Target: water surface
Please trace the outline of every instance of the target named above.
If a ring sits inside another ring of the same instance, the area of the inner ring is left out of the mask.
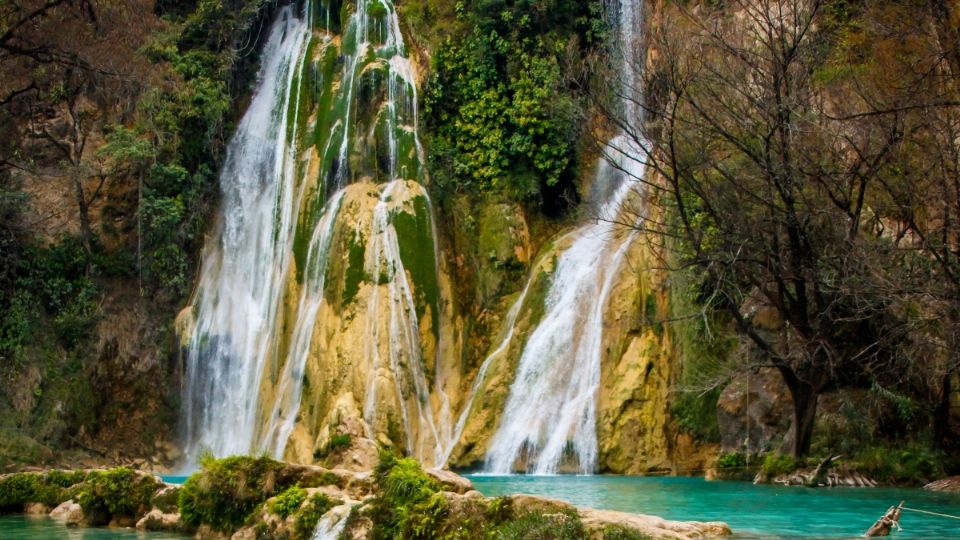
[[[60,522],[46,517],[0,516],[0,540],[58,540],[62,539],[75,540],[183,540],[188,537],[168,533],[150,532],[141,532],[134,529],[80,528],[68,528]]]
[[[889,507],[903,501],[910,507],[960,516],[960,496],[928,492],[918,489],[872,488],[805,488],[774,486],[757,486],[744,482],[708,482],[698,478],[650,478],[603,476],[555,476],[551,477],[470,475],[476,489],[489,496],[524,493],[562,499],[579,506],[655,515],[676,520],[726,521],[740,538],[808,538],[835,539],[860,537]],[[904,511],[901,521],[902,531],[892,537],[903,539],[960,539],[960,521]]]

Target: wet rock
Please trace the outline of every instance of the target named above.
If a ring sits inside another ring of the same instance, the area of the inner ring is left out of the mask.
[[[955,493],[960,493],[960,476],[952,476],[928,484],[923,487],[924,490],[940,492]]]
[[[81,506],[72,500],[68,500],[58,506],[50,512],[50,517],[56,520],[64,522],[69,527],[86,527],[86,520],[84,512]]]

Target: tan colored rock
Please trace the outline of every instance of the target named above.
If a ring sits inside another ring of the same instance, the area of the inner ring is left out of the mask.
[[[473,485],[470,480],[448,470],[434,468],[425,470],[426,474],[438,482],[442,486],[445,491],[449,491],[460,494],[464,494],[473,491]]]
[[[617,526],[631,529],[649,536],[654,539],[677,540],[687,540],[721,536],[728,536],[733,533],[727,524],[720,522],[683,522],[666,520],[660,517],[611,511],[588,509],[579,509],[579,513],[585,527],[590,534],[592,539],[599,540],[603,539],[602,529],[609,526]]]
[[[445,401],[455,401],[462,385],[450,300],[450,284],[441,259],[436,291],[427,289],[410,264],[404,277],[411,287],[416,309],[414,320],[420,330],[415,340],[430,390],[429,396],[415,391],[409,366],[414,363],[408,350],[395,357],[390,355],[389,285],[373,274],[373,216],[386,185],[362,181],[346,187],[332,234],[322,302],[317,313],[304,367],[304,382],[298,420],[284,451],[285,460],[302,463],[319,463],[358,470],[371,468],[376,456],[374,443],[360,442],[341,454],[331,456],[328,444],[335,435],[349,434],[353,440],[367,439],[388,441],[390,446],[408,450],[429,466],[436,455],[435,427],[427,422],[438,417]],[[268,359],[260,392],[260,422],[266,438],[272,436],[268,430],[284,368],[283,364],[293,345],[292,331],[300,317],[303,269],[290,266],[287,284],[276,330],[277,357]],[[389,198],[384,199],[402,247],[401,256],[435,257],[420,237],[400,238],[404,235],[420,235],[429,219],[426,191],[414,181],[394,184]],[[448,395],[439,395],[432,377],[434,370],[447,376],[442,388]],[[374,321],[369,313],[374,295],[380,298],[380,310]],[[369,337],[374,331],[381,337],[375,340]],[[412,255],[403,250],[408,248],[418,250]]]
[[[154,508],[137,522],[135,526],[138,530],[151,531],[162,531],[175,532],[185,530],[179,513],[165,513],[158,508]]]
[[[539,496],[524,494],[509,495],[510,500],[515,512],[519,514],[533,513],[548,514],[576,511],[576,507],[565,501]]]
[[[85,515],[81,506],[72,500],[68,500],[58,506],[50,513],[50,517],[56,520],[64,522],[69,527],[86,527],[86,521]]]
[[[24,509],[24,513],[29,516],[35,516],[48,515],[51,511],[50,507],[42,503],[33,502],[35,503],[27,503]]]
[[[232,540],[257,540],[257,533],[255,527],[245,527],[235,532],[230,538]]]
[[[949,477],[930,483],[924,486],[923,490],[952,493],[960,493],[960,476],[952,476],[954,477]]]

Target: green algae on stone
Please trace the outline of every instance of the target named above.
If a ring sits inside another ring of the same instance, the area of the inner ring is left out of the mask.
[[[431,312],[434,335],[439,335],[439,280],[437,274],[436,246],[433,234],[432,217],[426,197],[422,195],[412,198],[413,213],[399,212],[392,215],[392,222],[397,234],[401,261],[413,280],[416,297],[416,307],[418,319],[422,319],[428,305]]]

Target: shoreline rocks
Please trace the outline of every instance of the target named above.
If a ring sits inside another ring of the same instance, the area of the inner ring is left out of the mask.
[[[406,512],[423,512],[419,519],[432,520],[424,530],[439,537],[458,529],[458,538],[496,538],[503,526],[516,527],[534,521],[534,526],[577,527],[584,539],[601,540],[634,533],[654,539],[679,540],[731,535],[728,524],[717,522],[673,521],[654,516],[578,507],[564,501],[524,494],[490,498],[475,490],[470,480],[448,470],[422,469],[413,459],[393,460],[384,473],[382,463],[377,473],[331,470],[314,466],[287,464],[263,458],[227,458],[197,473],[198,477],[185,486],[169,485],[154,477],[124,469],[78,473],[76,482],[58,492],[64,500],[51,509],[51,493],[45,489],[70,472],[21,473],[35,486],[33,494],[25,495],[22,511],[37,515],[48,515],[70,527],[110,526],[191,535],[195,538],[311,540],[318,523],[346,531],[350,538],[361,539],[393,530],[387,537],[405,537],[405,530],[390,523],[392,509],[402,503],[408,506]],[[419,500],[392,500],[390,482],[398,482],[424,493]],[[104,493],[97,483],[104,478],[128,479],[120,491]],[[214,521],[239,504],[247,505],[235,521]],[[207,508],[216,515],[201,514],[199,508]],[[251,500],[251,489],[263,494]],[[0,497],[5,488],[0,476]],[[185,496],[188,503],[180,512]],[[244,485],[234,485],[238,477]],[[398,470],[394,478],[391,466]]]

